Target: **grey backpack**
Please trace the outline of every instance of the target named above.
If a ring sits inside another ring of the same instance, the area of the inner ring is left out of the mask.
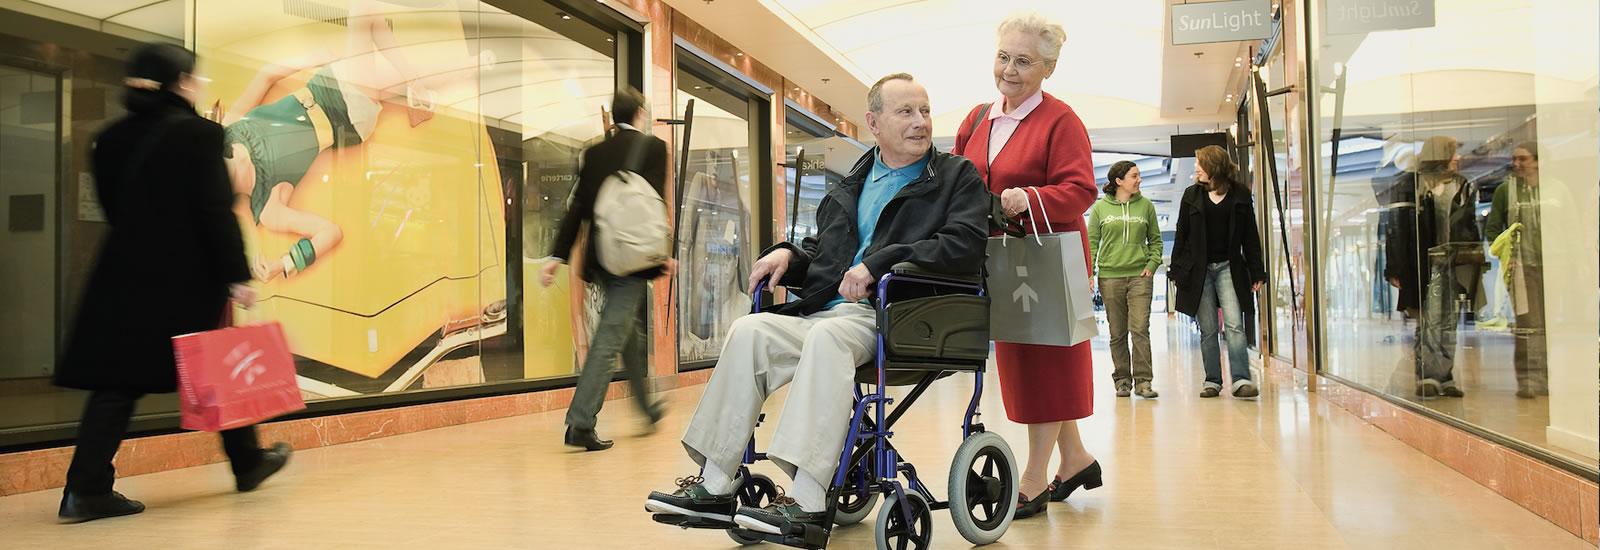
[[[593,224],[596,250],[600,266],[613,275],[627,275],[664,265],[670,257],[670,238],[665,202],[649,182],[638,173],[638,165],[648,141],[640,138],[630,152],[623,169],[607,177],[602,183],[595,202]]]

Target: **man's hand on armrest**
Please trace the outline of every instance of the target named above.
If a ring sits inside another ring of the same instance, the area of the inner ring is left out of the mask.
[[[872,274],[865,264],[858,264],[846,272],[839,288],[840,295],[850,302],[859,301],[868,297],[874,279]]]
[[[748,283],[748,294],[755,295],[757,283],[770,279],[771,285],[775,285],[782,280],[793,258],[793,252],[785,248],[777,248],[761,258],[754,264]]]

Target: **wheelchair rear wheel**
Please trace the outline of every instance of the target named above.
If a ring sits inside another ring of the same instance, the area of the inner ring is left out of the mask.
[[[932,548],[931,544],[933,532],[931,507],[923,497],[913,492],[906,492],[904,498],[890,497],[880,509],[875,532],[876,548],[880,550],[926,550]],[[909,508],[911,519],[909,524],[901,507]]]
[[[1019,484],[1019,475],[1011,449],[998,434],[983,432],[968,437],[960,446],[952,462],[948,485],[951,517],[955,526],[962,536],[976,546],[995,542],[1005,533],[1014,516]]]
[[[772,503],[777,494],[776,484],[767,476],[760,474],[753,474],[750,480],[737,489],[738,499],[741,506],[760,508]],[[742,545],[752,545],[764,542],[763,535],[743,529],[735,528],[726,531],[732,540]]]

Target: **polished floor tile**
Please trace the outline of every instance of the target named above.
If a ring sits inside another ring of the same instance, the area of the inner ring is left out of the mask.
[[[678,442],[703,385],[665,393],[672,411],[658,434],[637,438],[638,419],[628,402],[610,402],[601,420],[602,433],[617,440],[617,448],[601,453],[573,453],[561,446],[562,410],[303,451],[283,474],[253,494],[233,495],[226,465],[216,465],[128,478],[117,489],[150,505],[144,515],[65,527],[53,523],[58,490],[0,498],[0,548],[98,549],[102,547],[254,550],[318,548],[732,548],[735,544],[721,532],[682,530],[653,523],[641,507],[647,493],[695,471]],[[1338,408],[1276,378],[1257,401],[1197,398],[1201,377],[1189,331],[1166,332],[1166,318],[1156,316],[1157,400],[1117,399],[1110,393],[1108,356],[1098,342],[1096,414],[1082,424],[1086,443],[1105,468],[1106,486],[1078,494],[1041,517],[1017,522],[994,548],[1115,549],[1293,548],[1297,550],[1361,548],[1595,548]],[[937,383],[897,429],[896,441],[937,495],[944,496],[950,457],[960,442],[960,415],[974,383],[958,376]],[[1026,429],[1004,419],[999,393],[990,393],[979,408],[987,425],[1022,454]],[[871,548],[875,515],[860,525],[836,531],[832,548]],[[935,515],[935,548],[968,548],[943,511]],[[765,408],[771,416],[758,437],[770,435],[783,393]],[[757,470],[783,480],[777,469],[762,464]]]

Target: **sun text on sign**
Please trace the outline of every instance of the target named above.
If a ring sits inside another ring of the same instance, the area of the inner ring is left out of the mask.
[[[1271,8],[1266,0],[1239,0],[1176,5],[1172,6],[1171,22],[1172,44],[1178,45],[1263,39],[1270,36],[1273,22]]]

